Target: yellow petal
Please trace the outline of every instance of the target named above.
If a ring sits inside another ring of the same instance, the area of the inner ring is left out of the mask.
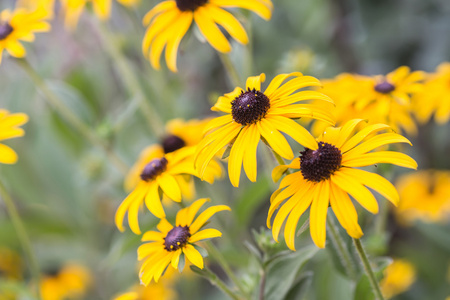
[[[178,267],[180,256],[182,252],[182,251],[183,250],[180,249],[176,250],[172,258],[171,263],[172,267],[176,269],[178,269]]]
[[[271,17],[271,8],[267,3],[266,1],[250,0],[244,0],[246,1],[238,0],[210,0],[210,3],[221,7],[238,7],[250,10],[254,12],[259,15],[262,19],[269,20]]]
[[[345,123],[342,127],[340,131],[339,137],[335,145],[336,145],[337,148],[341,148],[345,143],[353,132],[357,125],[358,125],[363,121],[365,120],[361,119],[354,119]]]
[[[164,219],[161,219],[157,226],[157,229],[164,235],[166,235],[169,231],[173,229],[172,223],[171,225],[167,220],[168,219],[162,218]]]
[[[207,228],[209,229],[206,229],[199,231],[190,237],[189,240],[190,243],[194,243],[201,240],[218,237],[222,236],[222,233],[219,231],[215,229]]]
[[[146,26],[150,23],[153,18],[154,17],[159,14],[166,11],[172,9],[176,9],[178,12],[178,9],[176,7],[176,2],[174,1],[165,1],[158,4],[144,16],[143,21],[143,25]]]
[[[250,181],[256,182],[257,174],[257,147],[259,143],[260,138],[260,134],[258,130],[256,125],[253,124],[248,127],[248,133],[246,137],[247,144],[244,155],[243,162],[243,166],[246,174]]]
[[[291,137],[300,144],[305,147],[314,150],[318,148],[318,144],[314,138],[305,128],[294,121],[288,118],[281,116],[271,116],[267,117],[267,121],[275,127],[276,129],[285,133]]]
[[[134,201],[130,206],[128,212],[128,221],[130,228],[135,234],[140,235],[141,233],[139,226],[138,219],[138,214],[142,204],[142,201]]]
[[[201,255],[192,245],[188,244],[183,248],[183,253],[185,254],[187,259],[193,264],[198,267],[198,268],[203,269],[204,265],[203,258]]]
[[[145,232],[141,240],[144,241],[159,241],[163,240],[164,235],[160,232],[154,231],[148,231],[146,232]]]
[[[317,247],[321,248],[325,248],[326,234],[326,219],[329,202],[330,184],[329,180],[318,183],[315,191],[313,200],[311,205],[310,216],[310,231],[313,241]]]
[[[269,120],[263,119],[257,123],[259,131],[264,138],[268,143],[273,150],[277,153],[284,158],[289,159],[293,159],[294,155],[290,146],[283,135],[273,126]]]
[[[0,163],[7,164],[13,164],[17,162],[18,158],[18,157],[15,151],[9,147],[3,144],[0,144]]]
[[[284,81],[288,78],[291,77],[298,77],[303,76],[303,74],[299,72],[295,72],[287,74],[282,74],[278,75],[272,80],[267,88],[264,92],[265,95],[271,99],[273,95],[273,94],[279,87],[282,83]]]
[[[248,89],[252,90],[254,89],[257,91],[261,91],[261,83],[265,81],[265,75],[266,74],[262,73],[258,76],[252,76],[247,78],[246,84],[246,88],[248,91]]]
[[[152,182],[145,197],[145,203],[150,212],[157,217],[161,219],[165,217],[165,213],[159,196],[158,185],[156,182]]]
[[[391,128],[387,125],[383,124],[375,124],[367,126],[361,130],[346,142],[342,145],[341,152],[344,153],[348,151],[354,147],[358,144],[366,137],[371,134],[379,131],[384,129]]]
[[[10,55],[17,58],[21,58],[25,57],[26,53],[26,51],[22,44],[16,40],[14,40],[8,39],[6,45],[6,49]]]
[[[191,226],[192,223],[198,211],[205,203],[210,201],[210,199],[208,198],[201,198],[203,199],[199,199],[193,203],[187,208],[186,213],[185,219],[183,219],[177,215],[176,222],[177,226]]]
[[[195,234],[209,219],[211,217],[217,212],[226,210],[231,211],[230,207],[229,207],[225,205],[216,205],[218,206],[213,206],[208,208],[200,214],[190,227],[190,232],[191,234]]]
[[[134,201],[135,202],[142,202],[142,200],[147,192],[148,188],[147,184],[146,183],[141,181],[137,187],[130,193],[120,205],[117,210],[115,216],[115,223],[118,229],[123,232],[125,230],[123,226],[123,220],[126,213]]]
[[[248,130],[248,126],[245,126],[239,134],[231,149],[231,150],[228,162],[228,172],[230,181],[234,187],[238,187],[239,185],[241,170],[242,162],[246,145],[247,147],[247,141],[246,139]]]
[[[385,134],[380,134],[373,137],[367,140],[350,150],[346,153],[347,159],[350,159],[359,156],[376,148],[385,145],[395,143],[406,143],[412,145],[410,141],[406,138],[398,134],[394,133],[383,133]]]
[[[168,68],[173,72],[177,72],[177,68],[176,65],[178,48],[181,41],[184,36],[188,30],[192,22],[193,18],[193,14],[189,12],[181,14],[176,22],[174,26],[178,28],[176,32],[172,38],[168,40],[165,55]]]
[[[173,176],[163,173],[161,175],[156,178],[157,182],[163,191],[168,197],[174,201],[179,202],[181,201],[181,191],[179,187],[177,182]]]
[[[363,233],[358,223],[358,216],[355,208],[351,200],[346,192],[345,192],[333,183],[331,183],[330,188],[330,202],[332,209],[341,225],[346,229],[347,233],[354,238],[358,238],[362,237]]]
[[[112,1],[110,0],[93,0],[93,8],[96,15],[102,20],[106,20],[110,15],[111,11],[111,7]]]
[[[212,47],[216,49],[217,51],[226,53],[231,51],[231,45],[216,24],[209,14],[209,10],[203,7],[198,7],[194,13],[194,20],[203,36],[205,37]]]
[[[235,39],[242,44],[248,44],[248,37],[246,31],[236,18],[230,13],[216,6],[207,4],[206,6],[209,11],[211,16],[216,23],[221,26]]]
[[[405,154],[393,151],[379,151],[377,152],[367,153],[351,159],[347,159],[345,155],[343,156],[342,165],[349,167],[360,167],[372,165],[380,163],[389,163],[400,166],[413,169],[417,169],[417,164],[414,159],[409,156]]]

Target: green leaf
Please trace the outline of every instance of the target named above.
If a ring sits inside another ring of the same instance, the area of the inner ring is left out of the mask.
[[[291,289],[290,289],[288,294],[286,295],[285,299],[290,299],[301,300],[305,299],[305,297],[308,291],[311,287],[313,277],[313,273],[312,271],[308,271],[298,278]]]
[[[267,271],[267,276],[265,290],[265,300],[276,300],[285,299],[286,296],[296,283],[298,279],[298,275],[305,264],[318,250],[318,248],[314,246],[309,246],[302,249],[284,256],[279,257],[271,262],[268,266]]]

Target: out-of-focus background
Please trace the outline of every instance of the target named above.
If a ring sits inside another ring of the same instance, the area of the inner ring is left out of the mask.
[[[70,263],[84,266],[90,274],[88,291],[82,299],[109,299],[139,282],[136,251],[141,239],[129,231],[121,234],[113,224],[115,210],[127,194],[123,187],[124,177],[101,152],[84,139],[44,101],[43,96],[13,58],[4,56],[0,68],[0,107],[10,111],[27,113],[31,119],[24,127],[26,136],[5,142],[19,153],[19,161],[16,165],[0,165],[0,179],[16,201],[43,273],[50,274]],[[122,83],[123,74],[113,58],[106,54],[106,44],[100,30],[107,30],[121,46],[132,68],[146,88],[146,97],[156,108],[164,121],[176,118],[202,118],[215,115],[209,109],[219,96],[233,89],[216,53],[209,44],[200,42],[197,30],[190,30],[181,43],[178,58],[179,73],[175,74],[165,69],[155,72],[141,53],[141,43],[145,29],[141,24],[142,17],[160,1],[143,1],[133,9],[125,8],[114,1],[112,17],[102,26],[93,14],[84,13],[75,32],[66,30],[57,11],[50,33],[37,34],[36,42],[27,45],[27,59],[57,95],[97,134],[131,167],[143,148],[160,140],[149,129],[135,97],[128,94]],[[234,10],[254,41],[250,50],[234,42],[231,57],[246,77],[264,72],[269,80],[279,73],[297,71],[323,79],[333,77],[343,72],[354,72],[367,75],[386,74],[402,65],[432,73],[440,63],[450,60],[450,1],[444,0],[363,0],[302,0],[275,0],[272,18],[268,23],[249,11]],[[417,222],[405,227],[389,213],[388,234],[381,236],[366,232],[368,252],[374,255],[407,259],[416,268],[416,278],[409,289],[393,299],[431,299],[442,300],[449,296],[450,266],[450,223]],[[251,183],[244,178],[239,189],[233,188],[226,177],[212,186],[197,180],[198,197],[212,197],[214,203],[227,203],[234,208],[232,213],[220,215],[213,221],[224,231],[223,237],[214,242],[233,266],[255,271],[255,263],[243,241],[284,248],[284,244],[272,245],[270,234],[261,234],[256,242],[252,231],[264,229],[270,194],[276,189],[270,178],[271,165],[259,164],[258,183]],[[448,124],[438,125],[431,121],[420,127],[418,136],[409,136],[415,146],[409,152],[419,164],[419,169],[450,170],[450,144]],[[304,299],[351,299],[352,284],[340,274],[327,249],[319,251],[306,265],[304,272],[315,271]],[[224,296],[205,280],[185,271],[175,285],[179,299],[220,299]],[[8,248],[19,256],[22,277],[29,278],[27,262],[5,208],[0,200],[0,249]],[[157,220],[147,212],[141,219],[144,228],[152,228]],[[239,275],[245,285],[253,286],[255,279],[243,272]],[[14,8],[14,1],[0,0],[0,9]],[[368,227],[373,217],[368,214],[361,216],[361,223]],[[299,237],[305,244],[311,241],[307,232]],[[29,288],[30,283],[16,286],[19,290]],[[222,275],[221,269],[213,264],[212,268]]]

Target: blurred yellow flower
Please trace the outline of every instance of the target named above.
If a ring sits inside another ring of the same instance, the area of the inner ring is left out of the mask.
[[[33,10],[41,9],[43,8],[46,12],[49,19],[53,18],[54,14],[54,12],[55,0],[18,0],[16,6],[17,7],[32,11]]]
[[[161,300],[173,300],[177,299],[177,294],[175,290],[162,284],[158,283],[151,282],[147,287],[141,285],[137,285],[132,288],[129,292],[122,294],[113,298],[113,300],[156,300],[154,299]]]
[[[383,130],[390,130],[389,126],[382,124],[368,125],[353,135],[354,130],[364,120],[354,119],[337,128],[328,127],[315,144],[300,153],[300,157],[295,159],[288,165],[282,165],[275,168],[272,173],[273,180],[277,182],[288,169],[300,170],[288,175],[281,181],[279,189],[273,193],[267,219],[267,226],[272,229],[274,239],[278,242],[278,236],[285,219],[286,223],[284,233],[286,243],[290,249],[295,250],[295,238],[297,223],[302,214],[310,207],[310,232],[314,243],[321,248],[325,248],[326,232],[326,219],[328,207],[331,207],[341,225],[345,228],[348,234],[354,238],[360,238],[363,234],[358,222],[358,216],[349,194],[362,206],[370,212],[374,214],[378,213],[378,202],[367,187],[376,191],[382,195],[396,206],[399,200],[399,196],[394,186],[387,180],[380,175],[359,169],[361,167],[382,163],[389,163],[415,169],[418,164],[406,154],[393,151],[371,151],[379,147],[394,143],[411,143],[401,135],[392,132],[375,134]],[[277,214],[271,227],[271,220],[275,210],[280,207]]]
[[[395,211],[396,216],[402,225],[411,225],[414,221],[419,220],[427,222],[448,222],[450,219],[450,171],[428,170],[425,170],[404,175],[398,179],[396,186],[399,192],[400,200],[398,207]]]
[[[307,130],[292,119],[305,117],[323,120],[330,124],[334,123],[330,113],[322,109],[320,105],[310,101],[317,100],[333,102],[329,97],[317,91],[301,90],[306,87],[320,86],[320,80],[297,72],[295,73],[277,75],[263,93],[261,89],[261,84],[265,79],[265,74],[248,78],[245,90],[238,87],[232,92],[220,97],[211,110],[225,112],[226,115],[211,120],[206,129],[207,134],[197,147],[195,162],[196,167],[199,171],[202,179],[212,158],[227,145],[231,146],[228,164],[228,175],[233,186],[238,187],[240,179],[242,165],[247,176],[252,182],[256,182],[257,172],[257,163],[256,152],[260,139],[264,140],[275,152],[287,159],[292,159],[294,155],[289,144],[281,132],[285,133],[304,146],[314,147],[318,144]],[[296,102],[303,102],[301,105]],[[308,101],[305,105],[303,101]]]
[[[12,56],[18,58],[22,58],[26,56],[26,51],[23,45],[19,41],[33,42],[35,38],[34,32],[45,32],[50,30],[50,24],[46,22],[48,14],[45,10],[41,8],[33,11],[29,11],[22,8],[18,8],[13,11],[6,9],[0,12],[0,63],[1,65],[3,50],[6,50]]]
[[[271,0],[248,0],[244,1],[238,0],[171,0],[161,2],[146,14],[143,20],[144,26],[148,26],[142,45],[142,49],[145,56],[149,58],[152,66],[156,69],[160,69],[160,57],[164,47],[166,46],[165,57],[168,68],[173,72],[177,72],[177,68],[176,64],[178,47],[182,39],[194,21],[202,34],[211,45],[215,49],[220,52],[231,52],[231,46],[227,39],[217,25],[223,27],[234,39],[243,44],[248,44],[248,37],[246,31],[237,19],[230,13],[222,8],[238,7],[251,10],[266,20],[270,19],[273,6]]]
[[[397,132],[403,130],[409,134],[415,134],[417,130],[414,120],[411,115],[412,111],[411,96],[419,92],[423,89],[423,83],[421,83],[425,76],[424,72],[420,71],[410,72],[409,67],[403,66],[384,76],[380,75],[374,76],[369,76],[346,74],[342,74],[338,76],[333,80],[324,80],[324,88],[323,92],[331,97],[335,102],[338,110],[334,112],[338,126],[349,120],[355,118],[360,118],[367,119],[371,124],[380,123],[386,124],[392,127]]]
[[[136,187],[121,204],[117,210],[115,218],[116,225],[120,231],[124,231],[123,224],[124,215],[128,212],[128,222],[132,231],[137,234],[141,234],[138,221],[138,212],[144,201],[148,209],[152,214],[161,219],[166,217],[161,201],[160,195],[165,195],[170,199],[177,202],[181,202],[182,198],[182,188],[186,183],[185,175],[189,175],[198,176],[198,171],[194,169],[193,158],[195,147],[184,147],[174,152],[168,153],[162,157],[155,158],[146,164],[142,170],[140,176],[141,179]],[[216,177],[221,176],[216,172],[221,172],[221,168],[219,164],[216,168],[209,168],[205,176],[205,180],[210,183],[213,183]]]
[[[65,26],[70,29],[75,29],[77,25],[79,19],[88,2],[92,2],[94,13],[99,19],[103,21],[109,18],[111,13],[112,0],[61,0],[62,7],[61,8],[65,16]]]
[[[42,300],[64,300],[68,298],[73,299],[82,299],[92,282],[90,271],[86,267],[73,263],[71,263],[66,265],[55,274],[48,274],[42,277],[40,285],[41,296]]]
[[[389,299],[395,296],[408,290],[415,280],[416,272],[414,266],[409,262],[405,260],[401,259],[394,259],[393,263],[386,268],[384,272],[384,278],[380,283],[380,287],[385,298]]]
[[[412,100],[414,112],[419,122],[424,123],[428,122],[432,115],[437,123],[443,124],[449,121],[450,115],[450,62],[445,62],[438,66],[435,73],[429,75],[425,83],[423,91],[415,95]]]
[[[0,108],[0,141],[17,137],[23,136],[26,132],[18,126],[25,124],[28,120],[28,116],[23,113],[17,113],[11,114],[6,110]],[[18,157],[15,151],[9,147],[5,145],[0,143],[0,163],[8,164],[12,164],[17,163]]]
[[[138,252],[138,260],[144,260],[139,273],[142,283],[147,286],[153,280],[157,283],[164,271],[168,266],[176,269],[180,268],[184,268],[184,263],[189,262],[203,270],[204,264],[202,254],[196,249],[196,243],[202,240],[222,236],[221,232],[211,228],[200,230],[205,224],[215,213],[225,210],[231,210],[228,206],[224,205],[211,206],[205,210],[194,220],[196,215],[199,210],[209,199],[199,199],[186,208],[179,210],[176,216],[175,226],[171,225],[166,219],[162,219],[157,226],[159,231],[148,231],[142,236],[142,241],[147,242],[139,247]]]

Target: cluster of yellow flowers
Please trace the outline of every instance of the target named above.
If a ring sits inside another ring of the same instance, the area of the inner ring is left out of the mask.
[[[184,121],[179,119],[169,122],[161,142],[145,149],[125,180],[125,189],[131,192],[116,210],[115,222],[120,231],[124,231],[123,221],[127,214],[129,228],[136,234],[142,234],[138,219],[139,212],[144,204],[150,213],[160,219],[156,231],[149,230],[142,235],[143,244],[138,248],[138,260],[143,261],[139,272],[141,280],[145,285],[158,281],[167,268],[181,269],[189,262],[201,269],[205,266],[198,242],[223,235],[219,230],[203,227],[215,213],[231,209],[225,205],[214,205],[199,212],[209,199],[198,199],[185,208],[182,200],[192,200],[196,194],[193,178],[197,177],[211,184],[223,175],[221,157],[228,162],[228,176],[233,187],[239,187],[242,168],[250,181],[257,182],[257,148],[261,141],[271,149],[281,164],[272,170],[273,181],[281,183],[271,196],[267,224],[277,242],[284,223],[284,237],[288,247],[295,251],[295,238],[300,217],[309,209],[310,234],[315,245],[323,249],[326,245],[326,222],[328,210],[330,206],[339,222],[351,237],[358,239],[363,235],[353,199],[369,212],[377,214],[380,209],[371,188],[399,208],[398,215],[409,223],[415,215],[425,216],[432,221],[444,219],[450,209],[449,173],[434,171],[413,174],[399,181],[400,196],[393,184],[379,175],[359,168],[384,163],[415,169],[418,164],[409,156],[389,148],[391,144],[404,143],[412,145],[400,132],[413,136],[417,133],[417,124],[428,122],[433,115],[437,123],[447,123],[450,115],[450,63],[444,63],[432,74],[401,67],[385,76],[368,76],[353,74],[340,74],[335,79],[322,80],[296,72],[276,75],[264,89],[265,74],[249,77],[244,88],[238,87],[220,97],[211,109],[224,115],[212,119]],[[160,57],[164,48],[168,69],[177,72],[177,55],[180,42],[194,21],[201,33],[213,48],[221,52],[231,52],[231,45],[217,25],[221,26],[234,39],[243,44],[248,42],[247,33],[239,21],[226,9],[236,7],[250,10],[266,20],[270,19],[273,6],[270,0],[170,0],[159,3],[144,16],[143,23],[148,27],[143,39],[142,50],[155,69],[160,69]],[[22,0],[15,11],[4,10],[0,16],[0,58],[5,48],[12,57],[25,57],[25,50],[19,41],[34,41],[34,32],[50,31],[48,20],[53,17],[55,0],[26,1]],[[60,0],[66,26],[74,29],[87,3],[91,2],[95,14],[105,21],[111,14],[112,0]],[[27,116],[0,110],[0,140],[21,136],[25,133],[19,126],[27,122]],[[0,143],[0,162],[10,164],[17,162],[17,154],[10,148]],[[165,211],[171,200],[183,206],[176,214],[174,224],[168,221]],[[295,156],[286,136],[305,148],[299,156]],[[145,293],[137,289],[117,299],[137,299],[136,293]],[[311,133],[297,121],[301,118],[303,124],[312,123]],[[138,1],[120,0],[122,5],[136,5]],[[425,185],[424,178],[431,178]],[[287,165],[283,159],[291,160]]]

